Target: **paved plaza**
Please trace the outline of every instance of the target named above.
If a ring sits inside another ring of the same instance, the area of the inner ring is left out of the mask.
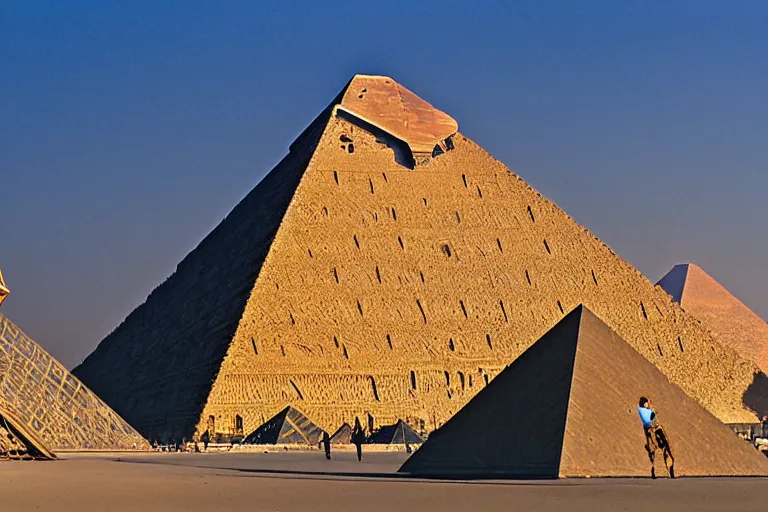
[[[43,510],[90,512],[95,511],[280,511],[438,511],[481,510],[562,511],[566,510],[659,512],[683,510],[732,511],[763,511],[768,500],[768,480],[752,478],[652,480],[648,479],[579,479],[552,481],[452,481],[416,480],[397,476],[395,472],[406,458],[404,453],[370,453],[358,464],[352,452],[336,452],[332,461],[326,461],[320,451],[279,453],[165,454],[63,454],[60,461],[7,463],[0,465],[0,486],[5,489],[2,510],[15,512]]]

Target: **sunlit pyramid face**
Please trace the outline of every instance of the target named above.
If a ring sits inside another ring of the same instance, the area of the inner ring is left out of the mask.
[[[668,378],[726,423],[756,422],[755,410],[762,415],[757,366],[718,344],[702,325],[601,241],[457,129],[458,122],[387,76],[355,75],[289,147],[286,155],[146,300],[72,373],[145,435],[157,439],[249,436],[289,405],[328,434],[359,419],[370,431],[403,420],[419,433],[438,429],[569,311],[583,303]]]

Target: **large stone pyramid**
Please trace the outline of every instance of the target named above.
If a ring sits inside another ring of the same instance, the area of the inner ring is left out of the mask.
[[[679,388],[585,307],[579,306],[525,352],[431,437],[399,470],[416,475],[494,477],[650,476],[650,463],[644,447],[645,439],[637,411],[639,396],[650,397],[670,441],[677,475],[768,475],[768,460]],[[658,471],[665,469],[659,453]]]
[[[52,455],[50,451],[96,449],[110,450],[133,449],[149,449],[148,444],[141,436],[48,353],[5,316],[0,313],[0,418],[9,422],[13,430],[42,453]]]
[[[768,374],[768,324],[701,268],[693,263],[676,265],[657,283],[666,291],[688,312],[703,322],[706,327],[712,330],[719,342],[734,349],[744,358],[755,362],[764,372]]]
[[[432,430],[447,420],[506,366],[580,302],[588,305],[644,356],[721,419],[734,422],[755,420],[741,398],[758,373],[755,365],[715,342],[699,323],[603,243],[460,132],[454,121],[388,77],[356,76],[290,147],[290,152],[178,266],[74,372],[146,436],[177,439],[207,430],[233,432],[239,415],[246,431],[256,428],[288,404],[296,405],[328,432],[357,417],[372,418],[375,425],[390,424],[402,418],[418,429]]]

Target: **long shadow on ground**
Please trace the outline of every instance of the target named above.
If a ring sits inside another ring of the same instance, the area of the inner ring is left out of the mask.
[[[638,483],[652,480],[648,479],[630,478],[559,479],[525,478],[506,479],[498,474],[474,475],[470,477],[460,476],[415,476],[394,471],[345,471],[278,469],[258,467],[245,468],[224,464],[211,465],[182,463],[169,460],[123,459],[117,458],[116,462],[126,463],[175,466],[224,471],[231,471],[266,478],[307,478],[323,481],[337,481],[341,479],[352,479],[363,482],[370,482],[386,480],[399,482],[423,484],[428,483],[457,483],[508,486],[531,486],[552,484],[565,485],[596,485],[609,482],[616,485],[617,481]]]

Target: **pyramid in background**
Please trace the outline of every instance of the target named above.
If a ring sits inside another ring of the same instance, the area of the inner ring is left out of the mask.
[[[383,426],[369,437],[368,443],[373,444],[422,444],[424,440],[415,430],[402,420],[398,420],[395,424]]]
[[[352,435],[352,428],[350,424],[345,422],[333,434],[330,438],[331,444],[350,444]]]
[[[688,312],[703,322],[706,327],[712,330],[719,342],[733,348],[744,358],[755,362],[764,372],[768,374],[768,324],[696,264],[677,264],[657,283],[677,302]]]
[[[243,442],[247,444],[301,444],[316,445],[320,440],[324,431],[318,427],[301,412],[288,406],[245,438]]]
[[[142,437],[49,354],[6,317],[0,313],[0,417],[9,422],[13,429],[39,451],[47,456],[52,456],[51,450],[119,449],[149,449],[148,444]]]
[[[730,429],[665,377],[661,372],[586,308],[580,305],[527,350],[431,437],[403,466],[399,471],[423,476],[516,477],[649,476],[650,464],[644,447],[645,439],[637,409],[639,396],[649,396],[669,437],[677,475],[768,475],[768,459],[732,433]],[[664,465],[659,453],[657,468]]]
[[[722,420],[752,422],[756,416],[743,405],[746,389],[757,397],[767,394],[754,384],[758,368],[717,343],[698,322],[604,244],[476,144],[457,132],[457,122],[389,78],[356,75],[290,147],[289,153],[178,266],[175,272],[120,324],[74,372],[144,435],[162,439],[189,437],[207,430],[221,435],[254,429],[291,402],[328,430],[362,416],[386,425],[401,419],[431,431],[447,420],[506,366],[563,317],[564,313],[582,302],[607,320],[633,347]]]

